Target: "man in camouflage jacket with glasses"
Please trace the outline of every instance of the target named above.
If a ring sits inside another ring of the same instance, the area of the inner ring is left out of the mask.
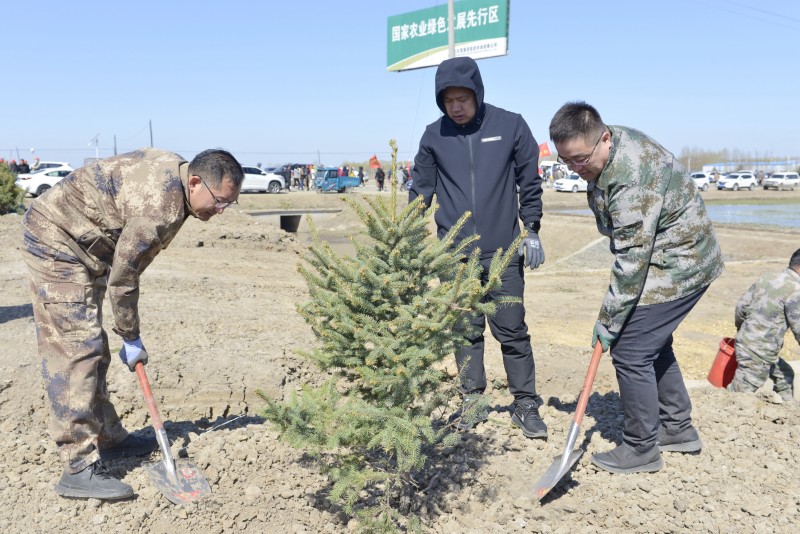
[[[51,435],[58,445],[64,472],[55,489],[60,496],[76,498],[121,499],[134,495],[131,487],[109,475],[101,460],[148,454],[157,448],[157,441],[127,433],[109,399],[106,378],[111,359],[108,337],[101,323],[103,298],[108,290],[114,321],[114,332],[123,338],[122,360],[133,371],[137,362],[147,363],[147,353],[141,341],[138,307],[139,277],[159,252],[168,246],[189,215],[205,221],[237,200],[243,178],[242,168],[232,155],[222,150],[208,150],[199,154],[189,163],[175,153],[149,148],[101,160],[76,170],[34,201],[23,218],[23,255],[31,277],[31,291],[42,372],[51,406]]]
[[[616,371],[624,415],[622,444],[609,452],[592,455],[592,463],[613,473],[654,472],[664,467],[660,451],[698,452],[703,445],[691,421],[691,404],[672,346],[673,332],[724,268],[720,249],[699,191],[671,153],[645,134],[632,128],[605,125],[595,108],[582,101],[563,105],[551,120],[550,135],[559,153],[559,159],[589,183],[587,197],[600,233],[611,238],[611,251],[615,257],[610,283],[593,332],[592,344],[600,342],[604,350],[609,350]]]

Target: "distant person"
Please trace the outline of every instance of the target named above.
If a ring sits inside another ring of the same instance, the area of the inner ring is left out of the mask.
[[[307,164],[300,167],[300,185],[301,189],[308,190],[309,187],[308,174],[309,173]]]
[[[364,184],[364,180],[365,176],[363,170],[363,166],[359,166],[359,170],[358,171],[357,176],[359,179],[359,185],[363,186]]]
[[[280,174],[284,177],[284,180],[286,185],[287,191],[291,191],[292,183],[292,176],[291,171],[292,173],[291,165],[287,164],[288,165],[284,165]]]
[[[745,292],[736,304],[735,323],[737,329],[735,349],[738,366],[733,379],[726,389],[735,392],[756,392],[769,378],[773,383],[773,390],[786,402],[794,400],[793,391],[794,373],[791,366],[779,356],[787,329],[791,329],[796,340],[800,344],[800,248],[791,255],[788,267],[776,273],[766,273]]]
[[[54,490],[62,497],[113,500],[132,497],[133,489],[107,472],[105,462],[116,458],[147,455],[158,447],[155,439],[130,434],[123,426],[110,399],[106,379],[111,359],[109,338],[101,322],[103,301],[107,290],[116,334],[122,339],[121,360],[132,372],[139,361],[146,365],[149,358],[141,337],[138,300],[141,275],[152,261],[170,243],[189,216],[206,221],[237,201],[243,178],[242,168],[232,155],[222,150],[205,150],[189,162],[176,154],[151,148],[96,161],[70,174],[32,202],[23,219],[23,256],[30,274],[30,286],[42,372],[51,409],[51,437],[57,444],[64,471]]]
[[[19,167],[16,161],[17,160],[12,159],[9,165],[9,169],[12,174],[16,176],[19,172]]]
[[[39,157],[35,157],[33,165],[31,167],[31,171],[35,171],[39,169],[41,165]]]
[[[18,167],[18,173],[21,174],[29,174],[31,171],[30,167],[28,163],[25,159],[22,159]]]
[[[444,115],[426,127],[414,161],[409,202],[422,195],[426,206],[430,206],[435,193],[439,207],[435,217],[439,238],[443,238],[465,211],[472,211],[472,219],[461,229],[458,240],[478,233],[480,238],[466,254],[479,247],[482,270],[482,283],[486,283],[493,256],[498,248],[508,249],[520,234],[520,219],[527,233],[518,254],[502,275],[502,286],[488,294],[489,301],[508,296],[523,299],[525,286],[523,267],[536,268],[544,262],[544,252],[538,235],[542,213],[542,194],[541,179],[537,172],[539,147],[522,116],[484,102],[484,87],[477,63],[469,56],[444,60],[438,67],[435,78],[435,96],[437,105]],[[515,397],[511,420],[528,438],[547,438],[547,427],[538,413],[542,400],[535,388],[535,366],[523,303],[499,307],[496,314],[488,318],[491,333],[500,344],[510,392]],[[487,386],[484,362],[484,335],[486,317],[482,314],[472,317],[472,325],[478,333],[467,336],[467,345],[456,351],[456,361],[461,378],[462,414],[483,394]],[[459,421],[456,413],[457,428],[465,430],[473,426]]]
[[[599,340],[604,351],[610,350],[618,381],[624,416],[622,444],[608,452],[594,454],[591,461],[602,469],[615,473],[655,472],[664,466],[660,451],[698,452],[703,445],[691,419],[691,403],[673,349],[673,332],[724,269],[720,248],[701,196],[688,173],[681,168],[674,156],[653,139],[633,128],[605,125],[595,108],[584,102],[570,102],[561,107],[552,119],[549,130],[559,154],[559,161],[588,182],[588,200],[600,233],[611,238],[610,247],[615,259],[611,272],[611,280],[593,332],[592,347]]]
[[[293,184],[296,189],[296,190],[301,191],[302,189],[300,186],[300,177],[301,175],[299,167],[293,167],[292,172],[292,178]]]
[[[381,193],[384,189],[384,182],[387,176],[381,166],[376,171],[375,178],[378,190]]]

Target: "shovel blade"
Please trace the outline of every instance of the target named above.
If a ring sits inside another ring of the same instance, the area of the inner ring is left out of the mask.
[[[572,467],[582,455],[584,451],[579,448],[569,453],[566,463],[563,462],[563,454],[555,457],[552,464],[536,483],[534,487],[534,492],[537,499],[540,500],[551,490]]]
[[[151,481],[168,500],[174,504],[187,504],[198,500],[211,493],[210,487],[201,470],[191,461],[184,459],[177,459],[175,463],[175,477],[170,472],[169,467],[164,460],[145,466],[146,470]]]

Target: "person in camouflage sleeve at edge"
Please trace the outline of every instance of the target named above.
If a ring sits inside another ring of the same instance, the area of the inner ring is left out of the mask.
[[[589,183],[587,198],[600,233],[611,238],[610,246],[615,258],[610,283],[593,332],[592,346],[599,340],[604,350],[610,350],[617,377],[624,414],[622,444],[608,452],[592,455],[592,463],[612,473],[654,472],[664,467],[661,451],[699,452],[703,444],[691,421],[691,404],[672,346],[673,332],[724,268],[720,249],[700,194],[687,172],[683,170],[670,152],[638,130],[604,124],[595,108],[583,102],[570,102],[561,107],[550,122],[550,135],[558,151],[559,159]]]
[[[794,373],[790,365],[779,356],[787,329],[791,329],[796,340],[800,343],[800,248],[791,255],[788,268],[776,273],[765,274],[744,293],[737,303],[735,314],[737,371],[727,389],[734,392],[754,392],[770,378],[774,382],[773,389],[785,401],[792,401]]]
[[[51,406],[51,435],[57,444],[65,470],[55,489],[60,496],[78,498],[119,499],[133,496],[133,488],[110,475],[102,461],[127,456],[144,456],[157,448],[157,441],[127,433],[109,399],[106,378],[111,359],[108,337],[102,326],[102,302],[108,289],[114,321],[114,332],[123,338],[122,360],[133,372],[136,362],[147,363],[147,353],[141,341],[138,303],[140,275],[160,251],[167,247],[189,215],[205,221],[237,201],[243,178],[242,168],[232,155],[220,149],[201,152],[189,164],[178,154],[147,148],[96,162],[75,171],[33,202],[23,218],[23,255],[31,277],[31,291],[42,372]]]

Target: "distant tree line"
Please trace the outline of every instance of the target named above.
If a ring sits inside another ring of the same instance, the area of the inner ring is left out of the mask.
[[[683,147],[678,158],[682,166],[690,171],[701,169],[705,165],[711,165],[728,162],[742,162],[742,168],[760,167],[769,170],[770,165],[776,162],[796,161],[800,160],[797,156],[777,155],[771,152],[761,153],[753,151],[747,151],[736,149],[732,150],[724,149],[716,151],[710,151],[695,147]]]

